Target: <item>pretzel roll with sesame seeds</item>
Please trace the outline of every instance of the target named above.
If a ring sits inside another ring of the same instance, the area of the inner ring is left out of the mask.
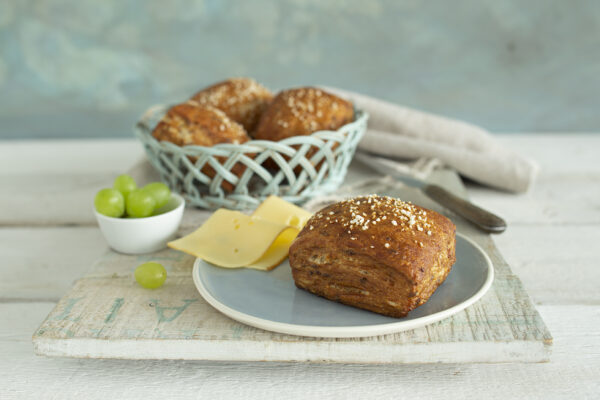
[[[154,138],[160,141],[167,141],[179,146],[193,145],[210,146],[222,143],[238,144],[246,142],[250,139],[243,127],[229,118],[223,111],[210,106],[202,107],[190,102],[176,105],[170,108],[152,132]],[[236,163],[230,171],[235,175],[240,177],[247,167],[240,163]],[[205,164],[200,171],[213,179],[216,174],[215,170],[209,164]],[[235,188],[229,181],[223,181],[222,186],[226,191],[231,191]],[[226,157],[215,157],[221,164],[225,163]],[[194,163],[196,158],[189,157]]]
[[[259,120],[262,113],[273,98],[272,92],[251,78],[231,78],[208,87],[196,93],[190,100],[197,103],[201,106],[211,106],[221,110],[230,118],[244,127],[249,134],[253,132]]]
[[[443,283],[455,262],[455,226],[448,218],[436,212],[394,198],[371,195],[347,200],[333,204],[316,213],[307,223],[292,244],[289,251],[289,260],[296,286],[327,299],[392,317],[403,317],[429,299],[439,285]]]

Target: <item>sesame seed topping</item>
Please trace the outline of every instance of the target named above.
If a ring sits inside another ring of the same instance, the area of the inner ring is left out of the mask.
[[[316,213],[313,218],[326,220],[333,225],[341,226],[349,235],[351,240],[361,240],[361,235],[367,233],[368,237],[374,237],[368,233],[371,226],[395,227],[393,231],[409,232],[414,236],[420,231],[432,235],[432,223],[423,209],[408,202],[385,196],[369,195],[343,200],[342,212],[333,211],[338,209],[330,209]],[[387,248],[393,248],[394,239],[387,237]]]
[[[257,99],[270,97],[269,91],[255,81],[247,78],[233,78],[226,81],[218,83],[195,94],[191,102],[205,106],[212,106],[218,108],[222,106],[230,106],[247,101],[252,101]]]
[[[391,247],[390,246],[390,244],[389,243],[385,243],[384,247],[387,248]]]

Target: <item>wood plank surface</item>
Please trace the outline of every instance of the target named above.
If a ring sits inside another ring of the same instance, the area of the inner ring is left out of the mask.
[[[105,186],[110,186],[115,176],[125,171],[144,155],[142,149],[135,139],[127,140],[53,141],[0,142],[0,187],[10,187],[11,191],[0,191],[0,225],[65,225],[74,224],[95,225],[90,203],[96,191]],[[500,213],[512,224],[572,224],[576,222],[588,223],[600,221],[600,209],[595,206],[594,199],[600,198],[600,166],[597,155],[600,150],[600,139],[593,135],[529,135],[498,136],[498,140],[537,160],[541,167],[540,178],[529,194],[517,195],[511,194],[472,184],[468,185],[472,199]],[[372,171],[353,163],[347,181],[357,181],[372,175]],[[586,191],[578,191],[578,187],[585,187]],[[585,197],[581,203],[576,196]]]
[[[600,223],[600,208],[597,201],[600,197],[600,173],[574,173],[566,175],[549,175],[544,171],[529,194],[515,194],[493,191],[474,184],[468,186],[471,199],[489,209],[501,214],[507,221],[510,227],[526,225],[536,225],[555,226],[566,225],[573,226],[574,224],[589,225]]]
[[[512,270],[521,280],[525,288],[536,304],[600,304],[600,293],[597,289],[600,271],[595,255],[581,249],[591,249],[599,243],[599,228],[592,226],[581,227],[577,225],[540,228],[536,225],[510,226],[509,232],[493,238],[498,250],[508,262]],[[106,245],[99,231],[93,227],[38,227],[34,228],[0,228],[0,253],[8,268],[0,269],[0,301],[5,300],[13,302],[23,299],[58,301],[72,285],[74,281],[85,274],[96,259],[106,251]],[[557,236],[573,239],[564,242],[567,253],[557,253],[555,246]],[[575,273],[565,274],[565,261]],[[565,279],[556,280],[557,274]],[[543,260],[543,267],[536,261]],[[73,242],[78,244],[74,250]],[[66,260],[64,254],[70,255]],[[47,242],[53,243],[48,247]]]
[[[540,314],[554,335],[555,342],[551,363],[541,363],[381,365],[280,363],[239,363],[206,361],[96,360],[39,357],[33,354],[30,334],[49,311],[54,307],[54,303],[0,303],[0,351],[5,361],[0,361],[1,366],[16,373],[0,373],[0,393],[3,399],[37,398],[44,399],[90,399],[123,398],[149,400],[171,398],[246,398],[279,399],[283,394],[286,399],[395,398],[416,398],[438,399],[459,398],[514,399],[595,399],[600,389],[600,333],[598,322],[600,318],[600,307],[581,305],[552,305],[539,307]]]
[[[225,317],[210,306],[200,297],[190,277],[194,257],[168,249],[158,253],[138,256],[121,255],[110,251],[101,257],[89,274],[77,282],[71,291],[63,298],[34,335],[35,351],[43,355],[98,358],[219,360],[232,361],[287,361],[381,363],[399,363],[547,361],[551,352],[552,338],[517,277],[513,274],[489,237],[460,219],[454,218],[458,230],[477,241],[487,252],[493,262],[496,276],[491,290],[480,301],[454,316],[421,328],[378,337],[355,339],[319,339],[277,334],[249,327]],[[425,197],[421,192],[390,179],[376,179],[360,184],[354,184],[341,189],[338,194],[342,196],[376,192],[402,198],[441,212],[445,210]],[[169,266],[167,284],[158,290],[150,292],[139,287],[132,279],[132,268],[147,260],[157,260]],[[464,190],[455,172],[441,170],[435,173],[433,177],[462,194]],[[186,215],[188,221],[196,221],[207,216],[206,212],[188,209]]]
[[[566,175],[574,173],[600,173],[600,163],[598,163],[598,151],[600,151],[600,136],[596,133],[587,134],[583,133],[558,133],[543,133],[528,134],[520,134],[512,136],[506,135],[496,135],[498,141],[517,152],[534,160],[540,165],[542,174],[550,175],[559,174]]]
[[[38,300],[57,301],[72,285],[76,279],[86,273],[95,260],[106,252],[106,245],[100,231],[95,227],[79,227],[6,227],[0,228],[0,250],[3,265],[11,267],[0,268],[0,301]]]
[[[575,225],[559,225],[541,229],[534,225],[519,225],[510,227],[510,234],[497,235],[494,239],[505,258],[517,276],[524,282],[527,292],[540,304],[600,304],[600,291],[598,287],[600,280],[600,271],[598,258],[594,251],[586,250],[596,248],[600,242],[600,229],[598,225]]]
[[[93,139],[89,140],[50,140],[0,141],[0,176],[25,175],[36,176],[40,174],[58,175],[71,174],[119,173],[131,167],[143,154],[143,147],[134,139]]]
[[[92,210],[92,204],[95,193],[103,187],[110,187],[114,178],[131,167],[136,160],[143,156],[143,149],[135,140],[64,140],[62,141],[20,141],[0,142],[0,187],[12,190],[0,190],[0,226],[96,225]]]
[[[57,240],[51,250],[42,241],[52,241],[55,230],[32,232],[38,243],[31,246],[23,240],[29,236],[20,227],[43,224],[49,227],[60,224],[64,235],[76,241],[79,230],[73,224],[95,225],[87,203],[73,202],[65,195],[66,206],[58,209],[60,218],[43,221],[34,201],[23,207],[19,201],[10,203],[0,190],[0,225],[4,225],[0,255],[10,254],[0,271],[11,283],[0,288],[0,399],[104,399],[108,397],[140,399],[187,398],[281,398],[283,392],[288,399],[315,397],[324,399],[405,397],[435,399],[464,398],[507,399],[596,399],[600,390],[600,315],[596,273],[598,266],[595,255],[596,239],[593,234],[600,231],[598,220],[598,187],[600,136],[576,134],[522,134],[496,137],[504,144],[537,160],[542,167],[538,182],[529,194],[512,195],[467,183],[471,198],[509,220],[509,230],[494,239],[500,251],[523,281],[554,337],[553,352],[550,362],[538,364],[497,364],[349,365],[167,361],[92,360],[38,357],[34,355],[30,336],[56,304],[49,302],[30,302],[45,297],[58,299],[73,280],[82,275],[85,268],[77,262],[56,263],[54,253],[69,254],[73,249],[69,243]],[[131,166],[130,148],[135,149],[138,143],[131,141],[73,141],[70,148],[63,147],[64,142],[0,142],[0,181],[9,184],[3,187],[14,196],[30,193],[35,177],[44,174],[47,181],[76,174],[107,175],[102,184]],[[90,259],[105,247],[104,243],[93,235],[82,234],[77,246],[90,249]],[[580,239],[579,249],[572,239],[569,252],[563,252],[555,239],[564,237]],[[37,295],[31,287],[39,287],[44,295]],[[44,273],[52,283],[45,287]],[[582,227],[590,229],[583,235],[579,234]],[[22,175],[26,180],[14,179],[13,175]],[[561,264],[568,254],[568,266]],[[547,268],[557,272],[548,275]]]
[[[495,244],[536,304],[600,304],[600,293],[597,289],[600,271],[595,255],[582,249],[593,249],[600,241],[598,227],[573,225],[557,226],[540,230],[538,226],[528,224],[520,226],[511,226],[507,233],[493,237]],[[21,299],[46,299],[58,301],[72,285],[74,281],[85,274],[96,259],[106,251],[106,245],[98,229],[94,227],[49,227],[17,228],[5,227],[0,230],[0,253],[11,268],[0,269],[0,300],[17,301]],[[565,252],[558,252],[555,245],[557,237],[572,238],[564,242]],[[567,262],[570,274],[564,273]],[[557,280],[555,276],[563,276],[563,280]],[[543,259],[543,268],[537,261]],[[66,259],[63,254],[70,254]],[[78,247],[73,247],[75,241]]]

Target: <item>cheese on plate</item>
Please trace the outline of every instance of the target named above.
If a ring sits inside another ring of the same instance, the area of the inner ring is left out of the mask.
[[[311,213],[272,194],[259,205],[252,215],[267,220],[278,223],[282,223],[300,230],[312,215]]]
[[[273,269],[287,257],[290,245],[312,214],[275,196],[269,196],[255,211],[251,216],[235,211],[220,209],[215,212],[199,229],[184,237],[168,243],[169,247],[195,256],[218,266],[229,268],[238,268],[243,267],[264,270]]]

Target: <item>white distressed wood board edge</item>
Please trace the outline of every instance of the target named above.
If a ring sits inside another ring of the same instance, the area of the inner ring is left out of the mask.
[[[507,362],[536,363],[549,361],[548,344],[542,342],[516,341],[502,343],[488,342],[419,343],[408,346],[398,345],[392,346],[384,341],[311,342],[307,341],[257,343],[256,341],[240,339],[232,343],[221,344],[215,341],[194,341],[193,345],[184,340],[116,340],[112,341],[98,340],[93,344],[87,339],[73,339],[69,341],[52,339],[42,339],[35,342],[35,352],[40,355],[61,357],[127,359],[137,360],[150,359],[257,362],[297,362],[330,363],[391,364],[471,363],[498,363]]]

